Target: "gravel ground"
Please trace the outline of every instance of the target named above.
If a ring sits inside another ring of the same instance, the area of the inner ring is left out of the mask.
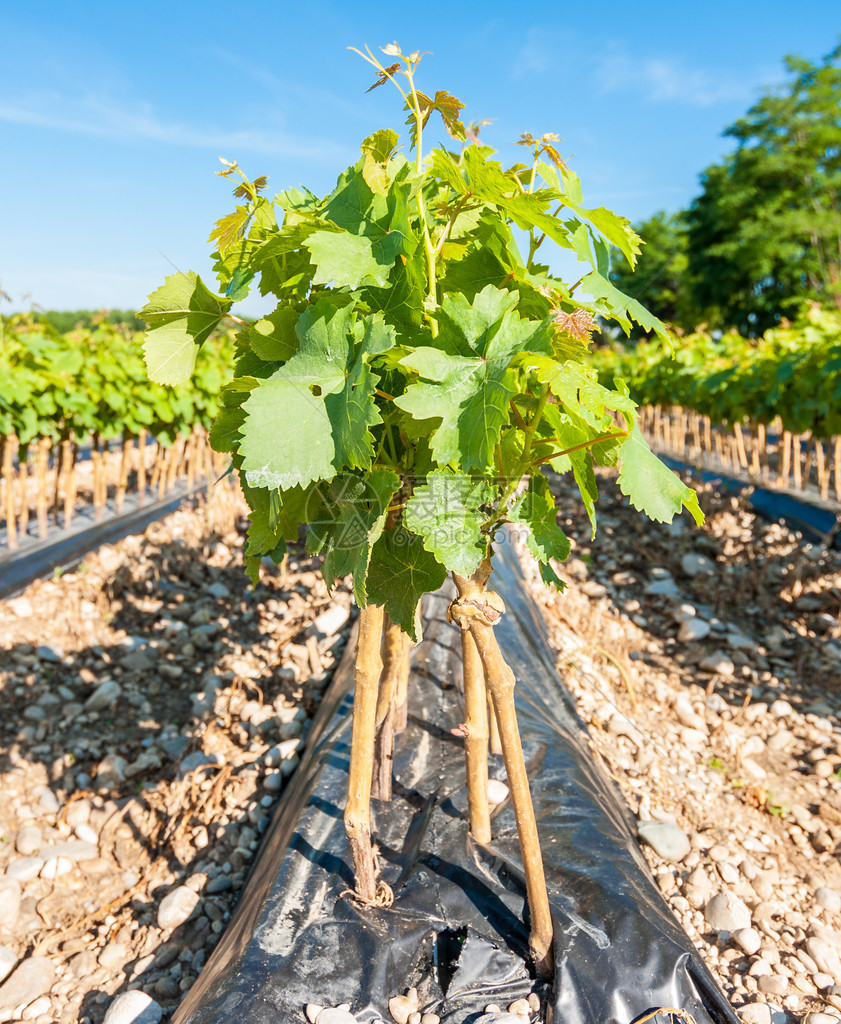
[[[293,557],[286,575],[268,576],[256,591],[243,586],[240,535],[208,536],[202,513],[183,509],[135,538],[101,549],[72,574],[33,585],[22,597],[0,604],[0,913],[0,1020],[34,1020],[39,1024],[166,1019],[193,982],[226,923],[256,849],[349,631],[351,596],[341,588],[331,600],[312,560]],[[811,1024],[841,1021],[841,608],[841,560],[705,488],[706,527],[645,525],[605,483],[598,543],[591,545],[584,515],[564,520],[575,549],[562,573],[571,585],[562,597],[534,587],[564,674],[599,755],[629,801],[659,887],[747,1024],[786,1024],[810,1016]],[[558,485],[571,510],[578,504],[562,481]]]
[[[560,572],[570,585],[563,595],[547,592],[532,569],[529,576],[532,593],[544,612],[549,639],[559,654],[559,667],[589,729],[595,749],[637,816],[639,834],[659,888],[747,1024],[781,1024],[808,1018],[812,1024],[837,1024],[841,1011],[841,553],[808,544],[782,524],[766,522],[708,486],[701,488],[707,523],[700,531],[682,520],[668,526],[643,522],[609,480],[604,480],[596,543],[583,511],[562,520],[574,544],[572,556]],[[561,507],[577,508],[576,493],[560,480]]]
[[[182,509],[138,536],[100,549],[71,574],[34,584],[20,597],[0,604],[0,793],[0,1020],[34,1020],[38,1024],[102,1022],[108,1008],[108,1024],[134,1020],[142,1000],[149,1001],[143,1021],[165,1018],[191,986],[228,919],[273,808],[298,760],[297,751],[348,633],[351,596],[341,588],[332,599],[310,559],[291,557],[286,575],[268,576],[257,590],[243,585],[241,536],[208,537],[203,512]]]

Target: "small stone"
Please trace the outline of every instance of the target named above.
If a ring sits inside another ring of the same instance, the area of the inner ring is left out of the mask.
[[[96,783],[99,788],[110,788],[125,781],[128,764],[126,759],[116,754],[111,754],[102,759],[96,770]]]
[[[421,1017],[420,1024],[440,1024],[440,1019],[439,1015],[431,1012],[426,1012]]]
[[[421,1016],[420,1012],[416,1011],[410,1013],[408,1019],[408,1024],[420,1024]],[[336,1023],[339,1024],[339,1022]]]
[[[789,981],[786,976],[770,974],[759,978],[757,985],[758,989],[761,993],[769,995],[782,996],[788,992]]]
[[[608,590],[605,585],[594,580],[588,580],[580,585],[580,590],[586,595],[592,599],[597,599],[606,595]]]
[[[760,1002],[749,1004],[740,1008],[737,1012],[743,1024],[772,1024],[772,1012],[770,1006],[766,1003]]]
[[[770,714],[777,718],[784,718],[792,715],[794,710],[791,704],[787,701],[783,699],[775,699],[768,708]]]
[[[679,588],[672,578],[664,578],[658,579],[648,584],[645,588],[645,593],[651,596],[658,596],[670,598],[677,598],[680,594]]]
[[[818,906],[832,913],[838,913],[841,909],[841,895],[833,889],[823,886],[815,890],[815,901]]]
[[[36,650],[36,656],[40,661],[55,664],[59,664],[63,661],[64,655],[61,649],[53,645],[39,645]]]
[[[163,1008],[147,994],[139,990],[131,990],[118,995],[110,1005],[101,1024],[159,1024],[163,1015]]]
[[[98,963],[110,971],[123,968],[126,964],[129,958],[129,949],[127,945],[121,943],[113,942],[105,946],[98,956]]]
[[[314,621],[314,625],[316,630],[326,636],[332,636],[339,632],[348,621],[350,614],[350,610],[344,606],[336,604],[320,614]]]
[[[670,862],[679,862],[690,853],[690,841],[684,832],[675,825],[667,822],[649,821],[640,821],[637,826],[639,838],[648,845],[663,859]]]
[[[841,1022],[841,1018],[837,1015],[819,1011],[810,1013],[806,1021],[806,1024],[838,1024]]]
[[[804,947],[809,956],[814,960],[820,971],[830,975],[837,983],[841,983],[841,959],[837,950],[828,943],[816,937],[811,936],[805,940]]]
[[[708,902],[704,910],[704,915],[711,928],[716,931],[725,931],[733,933],[742,928],[749,928],[751,924],[751,912],[742,900],[732,893],[724,891],[717,894]]]
[[[486,1014],[491,1013],[497,1013],[501,1012],[501,1008],[498,1004],[490,1003],[485,1006],[484,1011]]]
[[[761,937],[758,931],[752,927],[738,928],[732,934],[732,939],[743,952],[748,955],[754,955],[759,950],[761,943]]]
[[[489,1013],[487,1012],[475,1019],[474,1024],[523,1024],[523,1018],[513,1014],[497,1010]]]
[[[7,871],[7,876],[0,876],[0,929],[12,931],[19,915],[21,896],[21,882]]]
[[[531,992],[528,997],[528,1001],[531,1009],[535,1013],[539,1011],[541,1006],[540,998],[536,992]]]
[[[43,995],[27,1005],[22,1014],[22,1020],[34,1020],[38,1024],[41,1015],[46,1015],[51,1024],[54,1020],[53,1015],[49,1012],[52,1006],[52,1002],[49,995]]]
[[[388,1002],[389,1011],[397,1024],[408,1024],[410,1014],[416,1012],[418,1008],[418,998],[416,989],[410,989],[406,995],[399,995],[391,998]],[[414,993],[413,998],[410,993]]]
[[[85,712],[97,712],[108,709],[114,705],[121,695],[121,687],[115,680],[105,680],[94,690],[84,703],[84,708]]]
[[[24,883],[38,876],[44,864],[44,859],[39,857],[27,857],[18,859],[12,862],[6,870],[6,874],[7,878],[17,880]],[[2,903],[2,897],[0,897],[0,903]]]
[[[689,643],[701,640],[710,634],[710,627],[708,623],[699,618],[690,618],[681,624],[677,637],[678,641],[682,643]]]
[[[18,958],[7,946],[0,946],[0,982],[2,982],[9,974],[14,966],[17,962]]]
[[[505,782],[495,779],[490,779],[488,783],[488,799],[490,804],[495,806],[503,802],[509,796],[509,788]]]
[[[816,762],[813,766],[813,773],[819,778],[829,778],[834,772],[834,766],[833,762],[825,758]]]
[[[55,793],[47,786],[37,786],[33,791],[33,795],[37,798],[39,807],[44,813],[51,814],[58,813],[61,805]]]
[[[54,856],[46,860],[43,867],[40,872],[40,877],[49,880],[57,878],[69,873],[73,870],[73,861],[66,857],[62,856]]]
[[[348,1010],[337,1007],[332,1009],[328,1007],[321,1010],[317,1017],[317,1024],[357,1024],[356,1019]]]
[[[96,850],[98,845],[99,837],[95,829],[85,823],[77,825],[74,829],[74,834],[81,842],[86,844]],[[92,856],[96,856],[95,852]]]
[[[216,581],[207,586],[206,589],[207,594],[219,600],[223,599],[230,596],[230,592],[226,586],[223,583]]]
[[[163,999],[174,999],[179,995],[180,990],[176,981],[168,975],[158,979],[153,988],[154,994]]]
[[[13,615],[19,618],[31,618],[34,614],[34,610],[30,601],[22,596],[8,601],[6,605],[7,610]]]
[[[528,1000],[524,998],[519,998],[511,1003],[508,1008],[508,1012],[521,1017],[529,1017],[531,1010]]]
[[[699,554],[689,553],[683,556],[681,560],[681,568],[686,575],[691,577],[714,575],[716,571],[716,566],[708,557]]]
[[[21,829],[16,838],[15,845],[17,852],[25,856],[37,854],[42,844],[43,840],[41,829],[31,826]]]
[[[0,987],[0,1015],[9,1014],[19,1005],[28,1004],[49,990],[53,983],[55,972],[54,963],[46,956],[30,956],[17,967]]]
[[[187,921],[195,909],[200,899],[199,895],[190,888],[183,885],[174,889],[162,900],[158,909],[157,918],[158,926],[165,929],[173,929]]]
[[[730,677],[734,675],[735,671],[735,665],[726,655],[721,652],[715,652],[706,656],[700,661],[698,666],[700,670],[725,677]]]
[[[305,1014],[310,1024],[315,1024],[317,1016],[324,1008],[324,1007],[318,1004],[310,1003],[305,1006]]]

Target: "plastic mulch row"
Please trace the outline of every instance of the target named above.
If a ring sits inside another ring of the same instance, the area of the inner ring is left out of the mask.
[[[448,592],[426,599],[424,641],[413,651],[409,727],[396,737],[394,797],[390,803],[373,803],[382,878],[394,889],[395,903],[388,909],[362,907],[347,894],[353,884],[342,819],[351,727],[352,643],[339,666],[314,723],[305,754],[269,828],[239,905],[217,948],[173,1018],[175,1024],[304,1024],[304,1004],[349,1005],[358,1021],[389,1020],[388,999],[416,985],[422,1008],[437,1013],[443,1022],[472,1022],[490,1001],[503,1007],[536,988],[528,973],[524,885],[511,800],[500,805],[493,819],[494,839],[486,848],[475,844],[468,832],[463,743],[449,731],[463,720],[458,635],[444,620]],[[699,1023],[737,1024],[736,1016],[660,894],[637,844],[634,821],[617,788],[594,761],[571,699],[558,676],[539,612],[525,594],[516,557],[503,547],[496,560],[495,584],[509,608],[496,629],[500,644],[517,677],[517,707],[544,855],[555,929],[555,979],[543,989],[541,1019],[586,1024],[625,1024],[661,1006],[682,1009]],[[500,758],[492,758],[492,776],[505,778]]]

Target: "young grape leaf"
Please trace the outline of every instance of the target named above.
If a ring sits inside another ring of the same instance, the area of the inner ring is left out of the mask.
[[[636,425],[629,436],[619,449],[619,471],[618,484],[622,493],[628,497],[633,507],[643,512],[655,521],[668,523],[686,507],[699,527],[703,522],[704,518],[695,491],[683,483],[678,475],[662,463],[652,451]]]
[[[553,494],[544,475],[539,472],[530,478],[527,490],[514,504],[507,514],[509,521],[527,526],[529,530],[526,540],[527,547],[538,563],[543,581],[563,589],[564,585],[550,565],[550,559],[562,562],[570,555],[570,542],[557,523],[557,510]]]
[[[446,568],[463,576],[471,576],[487,552],[489,537],[481,529],[491,513],[488,507],[496,495],[496,487],[486,479],[445,470],[428,474],[426,484],[415,488],[404,513],[404,521],[407,527],[422,538],[424,546]]]
[[[400,478],[390,470],[376,468],[366,479],[344,473],[328,483],[317,485],[314,494],[320,502],[314,518],[310,518],[310,528],[307,538],[307,551],[312,554],[326,553],[321,571],[330,590],[337,579],[352,575],[355,600],[359,606],[364,606],[367,599],[366,579],[372,548],[384,529],[390,500],[400,487]]]
[[[649,312],[637,301],[624,294],[611,283],[604,274],[595,269],[581,281],[581,290],[593,297],[595,308],[604,315],[617,321],[622,327],[626,334],[630,333],[632,319],[647,332],[653,332],[672,349],[672,342],[665,325],[655,316]]]
[[[332,478],[341,468],[368,468],[373,452],[373,438],[368,428],[382,421],[373,398],[377,379],[368,365],[369,358],[394,346],[394,329],[375,316],[355,324],[353,306],[337,307],[324,299],[307,308],[297,321],[298,352],[268,378],[260,382],[243,405],[246,415],[240,446],[246,478],[250,486],[286,488]]]
[[[188,380],[194,368],[198,349],[217,326],[230,308],[232,301],[210,292],[196,274],[179,272],[166,278],[164,285],[149,296],[147,303],[137,315],[150,324],[143,347],[148,374],[153,381],[163,384],[178,384]]]
[[[385,531],[373,547],[367,576],[368,602],[383,606],[392,621],[396,623],[417,643],[422,639],[420,604],[423,595],[437,590],[446,579],[447,571],[424,547],[422,539],[402,528]]]
[[[440,419],[441,423],[431,437],[432,453],[440,465],[452,463],[465,470],[485,471],[493,463],[493,455],[502,427],[509,418],[508,402],[514,391],[510,365],[515,356],[523,350],[546,353],[551,349],[551,332],[547,322],[521,320],[511,308],[513,296],[502,290],[489,287],[476,296],[472,306],[460,296],[447,296],[440,308],[440,320],[451,352],[423,345],[400,362],[420,375],[421,382],[412,384],[394,403],[416,419]]]
[[[316,269],[312,284],[331,284],[335,287],[345,286],[355,290],[362,282],[385,288],[388,282],[388,275],[402,246],[402,240],[399,235],[384,235],[377,240],[376,252],[370,238],[343,230],[318,230],[309,235],[304,244]]]
[[[291,358],[297,350],[298,344],[295,328],[299,312],[291,305],[281,304],[274,312],[252,324],[248,331],[248,341],[253,352],[262,360],[269,362],[283,362]]]

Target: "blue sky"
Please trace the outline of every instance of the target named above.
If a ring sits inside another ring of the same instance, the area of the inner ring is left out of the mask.
[[[347,46],[378,47],[396,39],[404,49],[428,50],[417,81],[426,92],[444,87],[464,101],[468,119],[494,118],[482,137],[513,162],[512,143],[522,131],[562,135],[561,151],[582,178],[587,205],[605,205],[633,219],[685,206],[698,191],[698,174],[730,148],[720,131],[743,113],[763,89],[782,80],[782,56],[793,52],[816,61],[832,48],[841,30],[838,0],[687,2],[507,3],[296,3],[142,2],[4,4],[0,69],[0,285],[13,299],[0,308],[137,308],[173,268],[196,270],[212,284],[207,236],[215,220],[233,208],[229,184],[215,175],[219,156],[237,160],[251,176],[268,173],[273,191],[301,183],[326,194],[340,171],[358,155],[358,142],[377,127],[402,127],[399,97],[388,85],[366,96],[371,71]]]

